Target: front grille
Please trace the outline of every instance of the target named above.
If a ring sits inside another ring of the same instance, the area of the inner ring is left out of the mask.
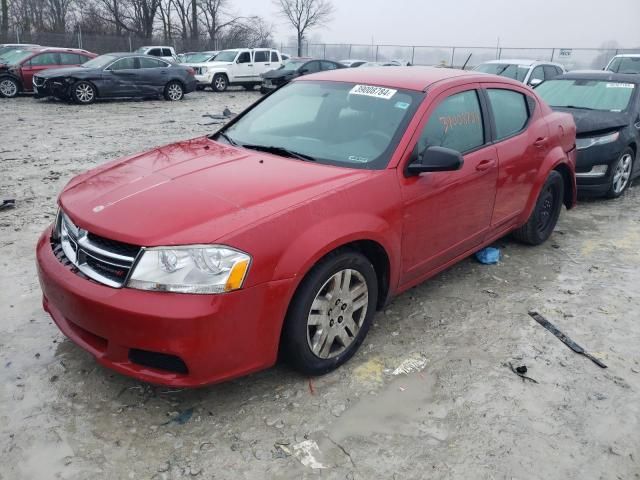
[[[204,72],[204,67],[193,67],[195,74],[200,75],[202,75]]]
[[[55,234],[52,238],[52,247],[55,255],[64,265],[69,266],[75,272],[110,287],[119,288],[124,285],[135,262],[142,248],[133,245],[104,238],[77,227],[66,214],[60,212],[56,225]]]

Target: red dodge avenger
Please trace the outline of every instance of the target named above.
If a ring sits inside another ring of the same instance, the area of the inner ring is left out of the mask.
[[[346,69],[305,76],[261,99],[212,136],[185,141],[108,163],[72,179],[60,195],[57,221],[43,233],[36,248],[44,308],[69,338],[109,368],[151,383],[178,386],[200,386],[240,376],[272,366],[281,352],[293,367],[307,375],[324,374],[346,362],[363,342],[375,314],[388,300],[509,233],[531,246],[544,242],[554,230],[562,205],[575,206],[575,127],[571,115],[553,112],[529,87],[502,77],[447,69],[388,67],[376,69]]]

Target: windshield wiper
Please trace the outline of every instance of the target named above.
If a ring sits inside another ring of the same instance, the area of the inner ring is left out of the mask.
[[[595,109],[587,107],[583,107],[571,105],[567,105],[563,107],[566,108],[574,109],[591,110],[595,110]]]
[[[230,145],[234,146],[238,146],[238,143],[230,137],[224,132],[218,132],[217,136],[220,137],[224,138]]]
[[[263,145],[242,144],[238,146],[245,148],[270,153],[282,156],[291,157],[307,161],[318,161],[315,157],[288,149],[284,147]]]

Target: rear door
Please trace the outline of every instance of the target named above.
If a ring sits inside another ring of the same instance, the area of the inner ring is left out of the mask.
[[[530,195],[539,168],[549,151],[549,132],[547,124],[534,97],[529,95],[526,88],[521,89],[510,85],[490,83],[483,83],[489,108],[492,113],[492,125],[494,134],[494,144],[497,150],[499,168],[495,206],[491,223],[495,229],[513,222],[523,212]]]
[[[61,66],[60,65],[60,60],[58,52],[43,52],[32,57],[22,65],[21,72],[24,91],[32,91],[33,87],[32,80],[34,75],[41,71]]]
[[[169,71],[170,65],[162,59],[147,56],[138,58],[139,64],[139,68],[138,75],[140,79],[139,85],[139,89],[146,94],[154,94],[161,93],[169,79]]]
[[[137,57],[126,57],[117,60],[109,67],[104,71],[109,77],[111,87],[105,92],[105,96],[120,97],[138,96],[145,93],[141,86],[142,81]]]
[[[260,80],[260,74],[263,73],[278,67],[276,66],[272,66],[269,49],[257,49],[253,51],[254,57],[254,69],[256,80]]]
[[[431,102],[418,128],[411,141],[399,172],[403,172],[413,155],[431,146],[447,147],[463,154],[464,162],[460,170],[449,172],[434,172],[408,177],[400,173],[404,206],[402,248],[403,273],[401,283],[406,284],[423,277],[478,245],[485,239],[490,227],[494,203],[498,171],[496,149],[491,143],[488,115],[476,82],[451,88],[439,94]]]

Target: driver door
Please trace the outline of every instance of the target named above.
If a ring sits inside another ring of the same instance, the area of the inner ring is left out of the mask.
[[[490,142],[487,113],[482,107],[479,84],[468,84],[447,90],[433,99],[412,139],[405,158],[401,164],[403,168],[416,158],[418,153],[431,146],[441,146],[461,152],[465,161],[458,171],[424,173],[418,176],[408,176],[401,171],[401,188],[404,206],[402,248],[402,259],[403,263],[401,284],[407,284],[427,276],[444,267],[454,259],[480,245],[489,232],[495,199],[498,165],[496,149]]]
[[[141,80],[140,76],[139,63],[137,57],[126,57],[117,60],[104,70],[107,76],[109,87],[105,92],[105,96],[116,97],[122,97],[135,96],[142,93],[141,88]]]
[[[233,82],[249,82],[253,80],[254,75],[254,67],[253,63],[252,54],[250,51],[244,51],[239,54],[233,67],[234,77]]]

